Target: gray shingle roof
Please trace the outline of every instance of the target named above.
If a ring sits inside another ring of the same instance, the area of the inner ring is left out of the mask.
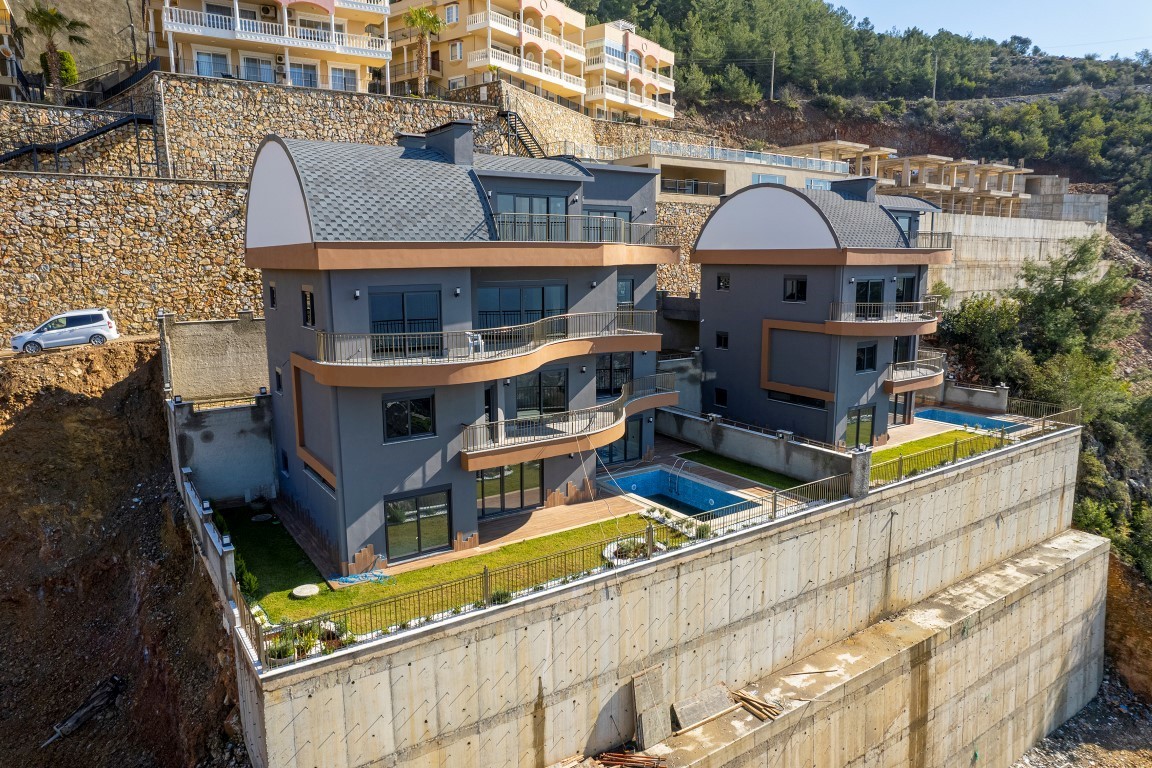
[[[438,150],[282,139],[300,174],[315,242],[447,241],[486,241],[491,239],[484,196],[470,167],[452,164]]]
[[[487,155],[478,153],[474,155],[474,167],[481,175],[485,172],[538,174],[543,175],[589,178],[593,175],[588,172],[576,162],[558,159],[541,159],[518,156]]]
[[[942,211],[940,207],[930,202],[911,195],[892,195],[876,194],[876,202],[882,206],[890,210],[935,212]]]
[[[907,244],[900,227],[888,213],[877,203],[845,198],[836,192],[820,190],[803,190],[802,192],[826,217],[841,247],[846,248],[905,248]]]

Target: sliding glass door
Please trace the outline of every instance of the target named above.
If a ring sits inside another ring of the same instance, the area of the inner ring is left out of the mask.
[[[476,473],[477,516],[484,517],[537,508],[543,503],[542,460],[535,460],[519,464],[483,470]]]
[[[448,548],[451,542],[450,504],[448,491],[440,491],[385,502],[387,559],[392,562]]]

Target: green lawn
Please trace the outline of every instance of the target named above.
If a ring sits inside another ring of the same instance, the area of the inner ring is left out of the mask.
[[[635,514],[506,546],[492,552],[402,573],[390,584],[365,583],[334,591],[327,586],[316,569],[282,526],[250,522],[251,510],[243,509],[225,515],[235,546],[259,581],[259,588],[255,599],[274,623],[283,618],[302,619],[441,584],[481,573],[486,565],[491,570],[574,549],[597,542],[643,531],[648,521]],[[292,588],[306,583],[318,583],[321,589],[320,595],[304,600],[290,598]],[[424,605],[412,609],[411,619],[435,610],[447,610],[455,605]],[[588,561],[573,559],[569,571],[574,573],[589,569]],[[531,572],[526,569],[523,578],[531,582],[541,577],[539,568]],[[468,593],[457,600],[462,605],[478,598]],[[557,573],[555,564],[546,576],[554,578],[568,574]],[[514,575],[510,587],[516,587]],[[525,582],[520,588],[533,585]]]
[[[972,437],[972,433],[957,429],[901,444],[894,447],[877,450],[873,452],[872,463],[875,464],[894,459],[902,455],[906,455],[946,445],[950,445],[957,440],[962,442]]]
[[[680,457],[774,488],[785,490],[801,485],[803,481],[763,468],[740,461],[724,457],[705,450],[697,450],[688,453],[680,454]]]

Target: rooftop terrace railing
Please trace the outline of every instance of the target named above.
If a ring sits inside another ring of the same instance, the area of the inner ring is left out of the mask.
[[[551,242],[616,243],[642,245],[676,245],[674,228],[670,226],[632,222],[611,216],[513,213],[498,213],[493,216],[498,240],[516,242]]]
[[[620,396],[614,400],[586,408],[464,426],[463,433],[464,441],[463,452],[472,453],[506,448],[563,438],[595,434],[622,422],[627,416],[627,405],[638,398],[675,391],[675,373],[658,373],[626,382],[623,386]]]
[[[945,231],[919,231],[909,237],[909,248],[941,250],[951,249],[952,245],[953,233]]]
[[[661,179],[661,191],[680,194],[714,196],[721,196],[725,194],[725,183],[702,181],[691,179]]]
[[[935,297],[919,301],[882,303],[866,302],[833,302],[830,306],[829,320],[835,322],[921,322],[935,319],[938,303]]]
[[[944,372],[946,364],[946,354],[938,350],[922,349],[918,351],[916,360],[892,363],[889,367],[889,379],[895,381],[905,381],[935,376]]]
[[[404,366],[450,364],[464,362],[484,362],[520,356],[550,344],[569,340],[656,333],[656,311],[617,310],[601,312],[555,315],[525,324],[460,331],[441,331],[406,333],[316,333],[316,361],[330,364],[376,366]]]
[[[649,153],[699,159],[749,163],[805,170],[849,174],[849,163],[841,161],[830,161],[821,159],[747,150],[732,149],[705,145],[698,145],[679,142],[652,140],[649,146]]]

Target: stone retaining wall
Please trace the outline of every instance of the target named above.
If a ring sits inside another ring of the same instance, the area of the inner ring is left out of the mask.
[[[159,150],[159,138],[154,127],[148,123],[137,126],[124,125],[86,141],[55,153],[49,152],[22,155],[0,166],[1,171],[33,171],[114,176],[155,177],[162,175],[162,156]],[[161,160],[158,166],[158,154]]]
[[[690,257],[700,230],[707,219],[716,206],[708,203],[657,202],[657,223],[675,228],[677,243],[680,247],[680,263],[675,265],[662,265],[658,267],[658,289],[674,295],[683,296],[700,290],[700,267],[690,262]]]
[[[56,312],[90,305],[110,308],[123,334],[154,333],[156,314],[161,308],[191,320],[235,316],[238,309],[260,307],[259,273],[242,265],[245,188],[243,184],[2,172],[0,178],[0,296],[5,297],[0,336],[5,342],[14,331],[30,329]]]

